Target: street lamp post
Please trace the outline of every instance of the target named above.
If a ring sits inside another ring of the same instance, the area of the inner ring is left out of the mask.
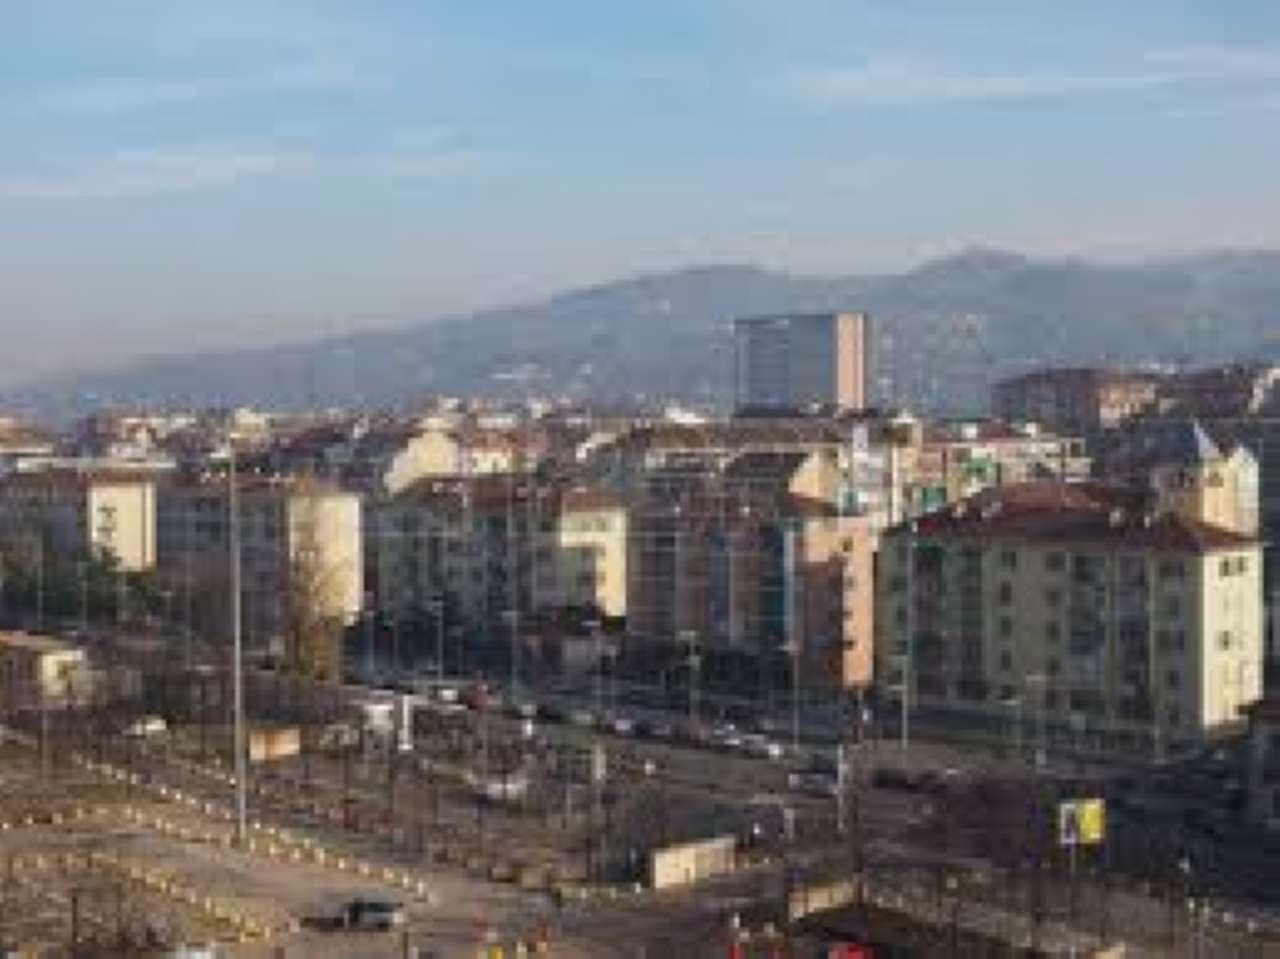
[[[429,608],[436,619],[436,677],[438,682],[442,682],[444,677],[444,605],[443,596],[432,598]]]
[[[234,764],[236,780],[236,840],[238,845],[244,846],[247,832],[246,752],[244,710],[243,644],[241,614],[241,522],[235,448],[233,442],[229,445],[228,472],[230,583],[230,608],[233,636],[233,664],[234,729],[233,740],[235,755]]]
[[[789,653],[791,669],[791,718],[792,750],[795,755],[799,755],[800,725],[799,701],[800,697],[799,666],[800,651],[798,642],[792,640],[786,647]]]
[[[691,730],[696,730],[699,720],[700,679],[701,671],[701,657],[698,651],[698,636],[695,630],[685,630],[680,633],[681,639],[685,641],[689,648],[688,656],[689,672],[689,719]]]

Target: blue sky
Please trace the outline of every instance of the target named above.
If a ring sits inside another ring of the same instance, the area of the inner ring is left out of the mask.
[[[3,0],[0,12],[0,325],[12,345],[0,384],[63,368],[120,362],[139,354],[290,339],[395,324],[641,271],[706,262],[746,262],[816,273],[895,269],[973,244],[1116,259],[1209,247],[1280,246],[1280,11],[1275,2],[847,0],[484,1]]]

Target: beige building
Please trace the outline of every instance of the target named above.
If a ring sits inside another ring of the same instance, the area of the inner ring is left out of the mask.
[[[570,488],[561,497],[554,532],[553,558],[556,584],[555,606],[593,607],[610,617],[624,617],[627,612],[628,511],[624,502],[615,495],[598,489]]]
[[[809,315],[786,315],[745,318],[734,321],[737,409],[798,409],[815,406],[861,411],[867,407],[870,387],[870,317],[863,313],[841,312]]]
[[[49,636],[8,632],[0,635],[0,716],[8,708],[37,705],[41,702],[61,701],[83,688],[87,666],[84,651],[61,640]]]
[[[632,511],[628,607],[628,631],[637,638],[669,642],[694,637],[699,644],[768,657],[798,653],[807,675],[844,686],[863,686],[871,679],[873,530],[866,516],[843,514],[837,506],[843,483],[837,457],[828,452],[745,452],[717,467],[701,463],[649,471]]]
[[[71,468],[51,468],[10,473],[0,477],[0,541],[22,539],[41,543],[43,547],[74,558],[103,554],[114,556],[124,570],[137,571],[153,568],[156,560],[156,505],[155,482],[151,476],[126,471],[82,470]]]
[[[285,634],[287,597],[292,578],[306,569],[327,616],[348,625],[358,617],[363,604],[362,522],[359,496],[317,481],[247,478],[240,485],[242,617],[249,642],[274,649]],[[229,493],[224,479],[162,485],[159,493],[158,548],[162,572],[179,592],[192,580],[225,596],[229,567]]]
[[[457,478],[420,481],[397,496],[371,504],[365,530],[365,552],[369,581],[378,610],[403,620],[431,610],[441,596],[462,620],[477,629],[498,629],[513,608],[523,621],[569,607],[590,608],[612,617],[626,616],[628,511],[624,501],[598,488],[535,483],[522,477],[486,476],[466,480]]]
[[[992,490],[896,528],[884,538],[877,577],[877,680],[886,693],[901,689],[906,672],[912,703],[994,716],[1042,720],[1048,735],[1077,737],[1101,748],[1155,752],[1196,745],[1238,723],[1241,710],[1261,695],[1263,642],[1261,545],[1257,539],[1161,508],[1150,498],[1097,486],[1038,483]]]

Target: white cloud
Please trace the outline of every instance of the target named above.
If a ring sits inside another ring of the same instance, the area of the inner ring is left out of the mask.
[[[787,83],[791,90],[803,98],[831,102],[896,103],[913,102],[984,102],[1040,100],[1139,92],[1177,86],[1270,85],[1280,81],[1280,51],[1265,48],[1191,47],[1150,52],[1124,68],[1094,72],[1072,71],[981,72],[951,69],[912,59],[874,57],[854,66],[808,68],[792,71]]]
[[[122,151],[109,159],[59,176],[0,180],[0,197],[15,200],[58,200],[141,196],[229,184],[245,179],[278,173],[289,161],[276,154],[243,152],[206,152]]]

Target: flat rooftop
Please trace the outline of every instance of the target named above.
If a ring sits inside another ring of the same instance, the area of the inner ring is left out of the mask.
[[[61,639],[52,636],[19,632],[0,632],[0,649],[5,648],[22,650],[39,653],[80,652],[79,648]]]

